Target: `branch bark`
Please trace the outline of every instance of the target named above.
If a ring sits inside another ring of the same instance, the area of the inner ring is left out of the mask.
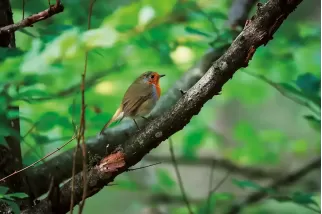
[[[30,27],[35,23],[46,19],[58,13],[63,12],[64,8],[60,1],[58,0],[56,0],[56,4],[54,5],[49,5],[51,6],[47,9],[36,14],[34,14],[24,19],[19,22],[14,24],[13,22],[4,26],[0,27],[0,35],[2,34],[6,34],[10,33],[10,34],[18,30],[26,27]]]
[[[181,93],[178,93],[178,90],[183,90],[185,91],[191,88],[207,71],[215,60],[219,58],[229,46],[228,43],[227,45],[217,49],[209,49],[199,61],[181,77],[167,93],[161,97],[155,110],[152,115],[159,116],[160,112],[164,112],[170,109],[181,97]],[[47,161],[45,165],[40,165],[29,171],[29,175],[36,185],[32,186],[36,196],[40,196],[47,191],[50,184],[50,174],[56,178],[59,183],[71,177],[73,154],[73,150],[69,150]],[[128,137],[124,134],[125,130],[129,134],[133,133],[133,127],[129,129],[130,123],[124,123],[112,129],[106,130],[106,133],[109,137],[111,142],[116,142],[120,143],[125,141]],[[88,146],[88,150],[91,154],[95,154],[99,156],[105,155],[105,149],[107,142],[99,140],[98,141],[93,138],[87,141]],[[245,5],[245,0],[235,0],[231,8],[238,8],[242,17],[247,17],[248,14],[251,8],[251,3],[255,4],[254,0],[248,0],[247,8]],[[76,172],[81,171],[81,156],[79,153],[76,160]],[[240,21],[240,16],[233,15],[233,17],[229,18],[229,23],[237,23],[237,17]],[[243,22],[241,26],[245,26]]]
[[[98,136],[88,141],[88,145],[97,144],[107,145],[107,153],[111,154],[117,150],[121,151],[124,155],[126,165],[116,171],[103,173],[96,167],[91,168],[88,173],[88,192],[87,197],[94,195],[109,183],[113,181],[116,176],[124,172],[130,167],[137,163],[148,153],[173,134],[182,129],[190,121],[193,116],[198,114],[204,104],[214,96],[219,94],[223,86],[233,75],[240,68],[247,67],[248,63],[259,46],[265,45],[271,40],[273,35],[287,17],[303,1],[299,0],[288,1],[282,0],[271,0],[263,5],[259,5],[258,10],[229,48],[211,67],[206,73],[192,88],[188,90],[170,110],[166,111],[160,111],[160,107],[156,111],[164,113],[145,126],[140,132],[134,134],[133,126],[129,128],[132,137],[127,140],[125,135],[122,141],[112,141],[115,136],[115,131],[122,129],[110,129],[105,132],[105,136]],[[60,193],[60,213],[66,213],[69,209],[71,189],[71,182],[67,181],[61,188]],[[52,208],[48,198],[44,198],[40,203],[33,207],[24,211],[23,213],[50,213]],[[75,196],[75,202],[80,202],[83,191],[82,178],[82,173],[78,173],[75,177],[75,186],[74,190]],[[175,89],[171,95],[181,95],[180,91]]]

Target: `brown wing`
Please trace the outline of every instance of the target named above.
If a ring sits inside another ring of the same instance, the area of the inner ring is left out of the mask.
[[[122,102],[122,106],[124,114],[124,116],[135,116],[137,110],[142,104],[143,103],[152,96],[152,85],[148,84],[138,83],[133,83],[128,89],[125,94]]]

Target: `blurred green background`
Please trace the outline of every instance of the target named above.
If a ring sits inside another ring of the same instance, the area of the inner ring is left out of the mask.
[[[30,164],[61,145],[73,135],[72,119],[78,124],[80,112],[80,99],[79,86],[84,66],[84,52],[89,49],[87,80],[86,99],[86,137],[96,135],[118,106],[126,89],[136,77],[146,70],[154,70],[167,75],[160,81],[163,94],[192,66],[200,59],[208,48],[231,42],[232,34],[226,24],[232,1],[188,0],[168,0],[164,1],[148,0],[129,1],[125,0],[96,1],[93,10],[91,30],[87,30],[88,0],[67,0],[62,2],[65,7],[64,12],[22,30],[16,32],[16,43],[18,50],[9,52],[5,49],[0,49],[0,90],[4,91],[5,83],[13,84],[6,93],[13,99],[9,102],[20,105],[21,135],[25,135],[22,149],[24,165]],[[209,188],[209,176],[213,170],[213,186],[223,178],[227,170],[220,168],[211,169],[211,164],[197,164],[200,160],[213,157],[230,160],[237,165],[286,172],[297,168],[315,156],[320,156],[320,68],[321,64],[320,23],[320,2],[304,1],[294,13],[289,17],[266,47],[259,48],[247,68],[239,70],[224,87],[221,95],[215,97],[204,106],[202,110],[184,129],[173,136],[176,156],[192,161],[179,167],[188,196],[196,213],[203,213]],[[107,187],[87,200],[84,213],[113,214],[160,213],[187,214],[171,161],[151,167],[123,174],[115,180],[116,186]],[[269,184],[270,178],[254,180],[232,173],[226,181],[215,193],[211,206],[215,213],[223,213],[233,201],[242,199],[251,191],[233,183],[231,179],[244,180],[261,185]],[[269,199],[245,209],[242,213],[315,213],[311,210],[292,202],[283,203]],[[320,171],[309,175],[285,191],[290,194],[297,191],[315,194],[318,204],[320,200]],[[48,0],[25,0],[25,17],[48,8]],[[147,157],[160,157],[170,161],[169,146],[166,140]],[[22,19],[22,5],[20,0],[12,0],[12,4],[15,23]],[[76,141],[63,148],[61,152],[73,148]],[[7,106],[3,93],[0,97],[1,106]],[[5,126],[0,131],[0,136],[5,136],[8,131]],[[148,158],[139,165],[151,164]],[[7,112],[8,118],[17,112]],[[14,88],[20,84],[19,93]]]

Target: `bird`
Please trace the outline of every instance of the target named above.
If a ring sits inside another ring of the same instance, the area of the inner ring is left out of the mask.
[[[157,72],[152,71],[148,71],[143,73],[138,77],[135,80],[129,87],[125,93],[121,103],[119,107],[115,112],[111,119],[105,124],[100,133],[103,134],[104,129],[110,126],[114,122],[121,121],[126,117],[133,119],[136,126],[139,129],[138,125],[135,119],[139,117],[146,119],[148,118],[144,117],[149,114],[156,104],[160,97],[161,93],[161,88],[159,82],[160,78],[166,76]]]

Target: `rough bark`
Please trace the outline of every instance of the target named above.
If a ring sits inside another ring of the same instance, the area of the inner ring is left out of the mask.
[[[111,129],[106,131],[104,136],[98,136],[88,141],[88,146],[95,144],[107,145],[107,154],[111,154],[117,150],[124,154],[125,161],[125,165],[116,171],[104,173],[96,167],[91,168],[88,173],[88,191],[87,198],[95,194],[108,184],[113,181],[116,176],[124,172],[137,163],[154,148],[173,134],[182,129],[190,121],[193,116],[198,114],[204,104],[214,96],[219,94],[223,86],[233,75],[240,68],[246,67],[259,46],[266,45],[273,37],[273,35],[287,17],[303,1],[299,0],[288,1],[282,0],[271,0],[263,5],[259,5],[256,13],[247,23],[242,31],[224,54],[218,60],[214,61],[211,67],[195,85],[182,95],[178,87],[168,96],[182,96],[174,106],[167,111],[158,111],[163,113],[149,123],[139,132],[134,133],[133,128],[129,128],[132,137],[123,137],[122,141],[114,141],[116,129]],[[69,209],[71,194],[71,181],[67,181],[60,189],[59,213],[66,213]],[[24,211],[23,213],[51,213],[53,208],[49,199],[45,198],[38,204],[32,208]],[[83,188],[82,173],[78,173],[75,177],[75,205],[81,200]],[[125,129],[125,123],[122,127]],[[117,131],[121,131],[120,127]]]
[[[169,110],[181,97],[179,90],[189,90],[207,71],[213,62],[219,58],[230,45],[227,45],[217,49],[209,49],[200,60],[199,62],[195,64],[192,68],[185,72],[183,76],[176,82],[172,88],[168,90],[166,94],[162,96],[151,116],[160,116],[162,112]],[[46,164],[40,165],[34,168],[28,172],[29,175],[38,185],[33,187],[35,194],[39,196],[47,191],[50,183],[50,174],[56,178],[59,183],[71,177],[73,156],[73,150],[71,149],[47,161]],[[252,7],[256,2],[253,0],[235,0],[232,5],[228,23],[232,28],[238,25],[243,26]],[[116,142],[119,144],[127,140],[128,136],[132,134],[135,128],[131,122],[122,124],[119,126],[106,130],[106,134],[108,135],[111,142]],[[108,142],[92,138],[87,141],[88,146],[88,150],[92,154],[103,156],[105,155],[105,148]],[[79,153],[76,159],[76,172],[78,172],[82,169],[81,160],[81,156]],[[236,9],[239,13],[235,13]],[[128,135],[124,135],[125,131]]]

